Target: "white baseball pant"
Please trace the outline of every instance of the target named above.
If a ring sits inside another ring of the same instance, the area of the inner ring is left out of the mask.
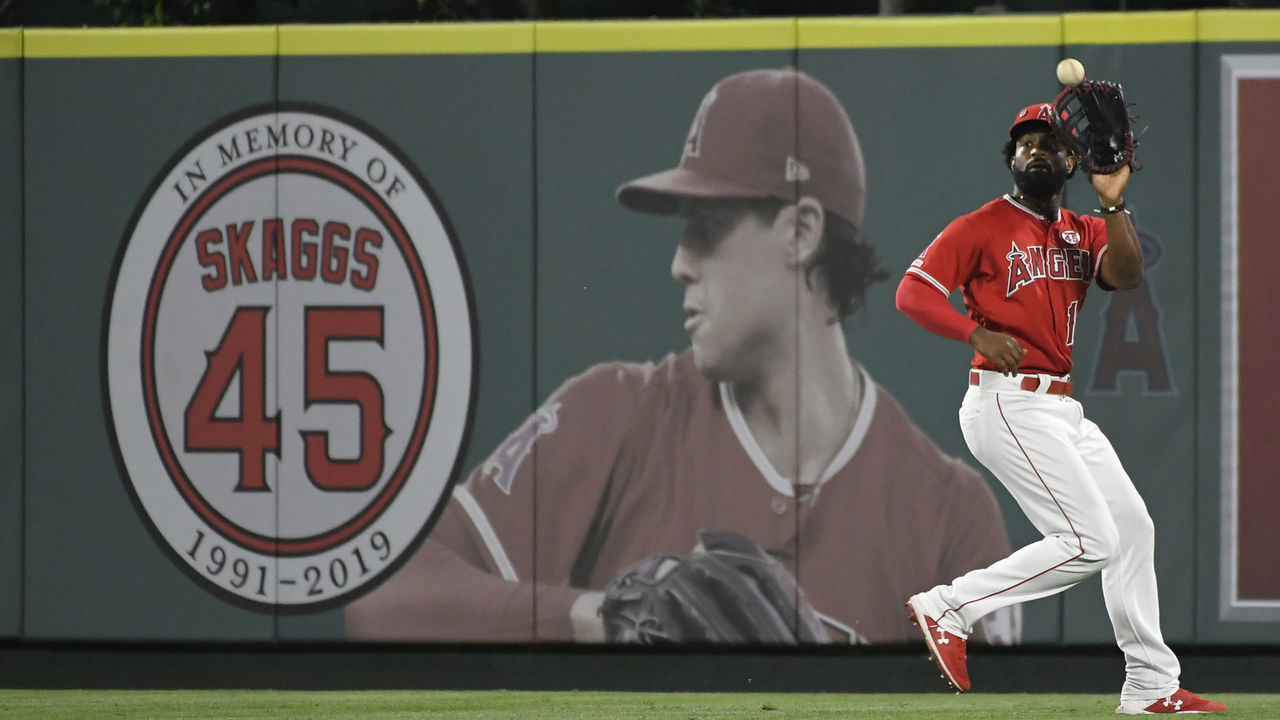
[[[1104,597],[1118,646],[1126,658],[1126,678],[1121,693],[1122,701],[1167,697],[1179,687],[1180,664],[1161,636],[1154,556],[1154,526],[1143,501],[1099,426],[1085,418],[1081,404],[1068,396],[1046,393],[1051,377],[1031,375],[1007,377],[992,371],[974,371],[977,385],[970,385],[959,411],[960,425],[970,450],[1006,488],[1043,537],[986,568],[973,570],[948,585],[937,586],[919,596],[920,611],[936,619],[942,628],[965,638],[978,619],[996,609],[1056,594],[1101,571]],[[1021,389],[1025,377],[1041,380],[1036,391]]]

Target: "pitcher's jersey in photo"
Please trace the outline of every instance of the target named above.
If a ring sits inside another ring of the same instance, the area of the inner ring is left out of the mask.
[[[964,463],[946,455],[907,418],[901,406],[862,371],[864,394],[853,430],[817,484],[797,488],[769,462],[751,435],[730,386],[713,382],[698,372],[688,351],[655,364],[611,363],[598,365],[565,383],[456,490],[432,533],[405,567],[375,591],[380,608],[394,607],[403,621],[393,633],[379,619],[376,633],[348,623],[354,637],[496,641],[572,641],[569,608],[582,590],[600,590],[625,568],[653,553],[687,554],[701,529],[737,531],[776,555],[793,574],[837,642],[898,643],[914,638],[903,606],[908,595],[1004,557],[1010,549],[1000,510],[984,479]],[[1021,617],[1012,611],[986,626],[992,642],[1016,642]]]
[[[1079,215],[1064,208],[1052,219],[1039,216],[1006,195],[952,221],[907,269],[946,295],[960,286],[970,318],[990,330],[1007,334],[1019,340],[1027,351],[1021,366],[1021,372],[1066,375],[1071,371],[1075,324],[1091,282],[1096,276],[1106,247],[1106,225],[1101,218]],[[979,369],[997,370],[994,364],[975,351],[972,366]]]

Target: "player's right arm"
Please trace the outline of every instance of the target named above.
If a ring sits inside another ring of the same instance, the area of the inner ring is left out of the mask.
[[[900,282],[895,299],[898,310],[929,331],[948,338],[968,343],[1002,373],[1011,374],[1017,372],[1026,350],[1016,339],[1006,334],[987,329],[974,319],[956,310],[948,301],[949,294],[971,275],[977,263],[977,257],[972,244],[964,241],[967,222],[963,218],[952,223],[913,261]]]
[[[370,640],[435,640],[509,642],[577,640],[570,612],[584,592],[579,576],[584,548],[600,541],[597,514],[637,413],[617,365],[601,365],[566,383],[457,488],[432,533],[405,565],[375,590],[348,606],[346,613],[348,637]]]

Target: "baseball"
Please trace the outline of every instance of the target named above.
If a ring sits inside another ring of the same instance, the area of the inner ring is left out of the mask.
[[[1065,58],[1058,63],[1056,71],[1059,81],[1065,85],[1070,86],[1080,83],[1085,77],[1084,68],[1081,62],[1073,58]]]

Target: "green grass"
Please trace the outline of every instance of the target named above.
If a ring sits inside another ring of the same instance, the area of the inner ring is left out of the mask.
[[[670,693],[465,691],[97,691],[0,690],[0,720],[37,717],[43,720],[128,718],[174,720],[275,719],[375,720],[405,718],[457,718],[466,720],[529,719],[647,719],[706,720],[760,718],[769,720],[861,718],[1003,720],[1009,718],[1114,718],[1115,695],[1047,694],[787,694]],[[1229,705],[1228,719],[1280,717],[1280,694],[1205,694]]]

